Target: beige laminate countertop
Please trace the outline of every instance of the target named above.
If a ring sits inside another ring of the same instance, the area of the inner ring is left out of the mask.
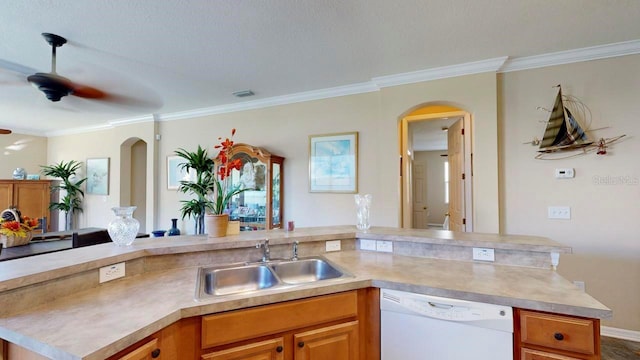
[[[263,290],[255,293],[194,300],[197,266],[145,272],[54,299],[25,310],[5,312],[0,318],[0,337],[54,359],[103,359],[182,318],[372,286],[436,295],[595,318],[607,318],[612,315],[609,309],[552,270],[461,261],[422,258],[374,252],[351,250],[324,254],[327,258],[351,273],[353,277],[334,282],[308,284],[289,289]],[[0,291],[45,281],[74,273],[118,262],[154,255],[249,247],[266,236],[256,232],[217,240],[188,236],[140,241],[129,248],[119,248],[109,244],[71,250],[35,260],[0,263]],[[302,230],[292,233],[272,232],[268,234],[272,244],[290,243],[294,239],[302,242],[372,236],[397,241],[447,241],[442,239],[429,240],[431,234],[410,231],[403,237],[404,230],[374,229],[365,234],[355,233],[354,227],[332,227]],[[568,248],[540,238],[515,238],[491,237],[485,234],[468,241],[461,236],[452,241],[497,245],[509,247],[522,240],[521,247],[546,251],[569,252]],[[42,267],[34,269],[40,261]]]

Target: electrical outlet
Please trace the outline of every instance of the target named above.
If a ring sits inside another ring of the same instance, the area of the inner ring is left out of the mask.
[[[486,261],[492,262],[496,260],[495,259],[494,249],[490,248],[475,248],[474,246],[473,251],[473,260]]]
[[[99,269],[100,278],[99,282],[101,283],[109,281],[126,276],[125,275],[125,263],[123,262],[103,267]]]
[[[341,249],[341,241],[339,240],[332,240],[330,241],[326,241],[325,248],[326,252],[336,251],[340,251]]]
[[[548,218],[551,219],[563,219],[570,220],[571,218],[571,208],[567,206],[549,206],[548,209]]]
[[[381,252],[389,252],[389,253],[393,252],[393,242],[391,241],[376,241],[376,251]]]
[[[363,250],[376,251],[376,241],[374,240],[365,239],[361,239],[359,240],[360,244],[360,250]]]

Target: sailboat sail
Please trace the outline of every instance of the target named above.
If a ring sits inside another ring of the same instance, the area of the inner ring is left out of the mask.
[[[594,143],[588,139],[585,132],[568,108],[566,108],[563,102],[562,93],[560,86],[558,86],[559,90],[555,102],[554,106],[547,124],[543,138],[540,144],[539,152],[552,152],[560,150],[567,150],[584,147]]]

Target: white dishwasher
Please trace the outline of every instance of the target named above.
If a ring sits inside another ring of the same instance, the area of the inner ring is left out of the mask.
[[[385,289],[380,290],[381,327],[381,360],[509,360],[513,360],[513,313],[511,307],[432,296]]]

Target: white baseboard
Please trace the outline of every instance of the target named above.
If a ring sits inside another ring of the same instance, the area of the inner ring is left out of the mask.
[[[640,342],[640,331],[636,331],[617,328],[604,326],[601,326],[601,335],[616,338],[633,341]]]

